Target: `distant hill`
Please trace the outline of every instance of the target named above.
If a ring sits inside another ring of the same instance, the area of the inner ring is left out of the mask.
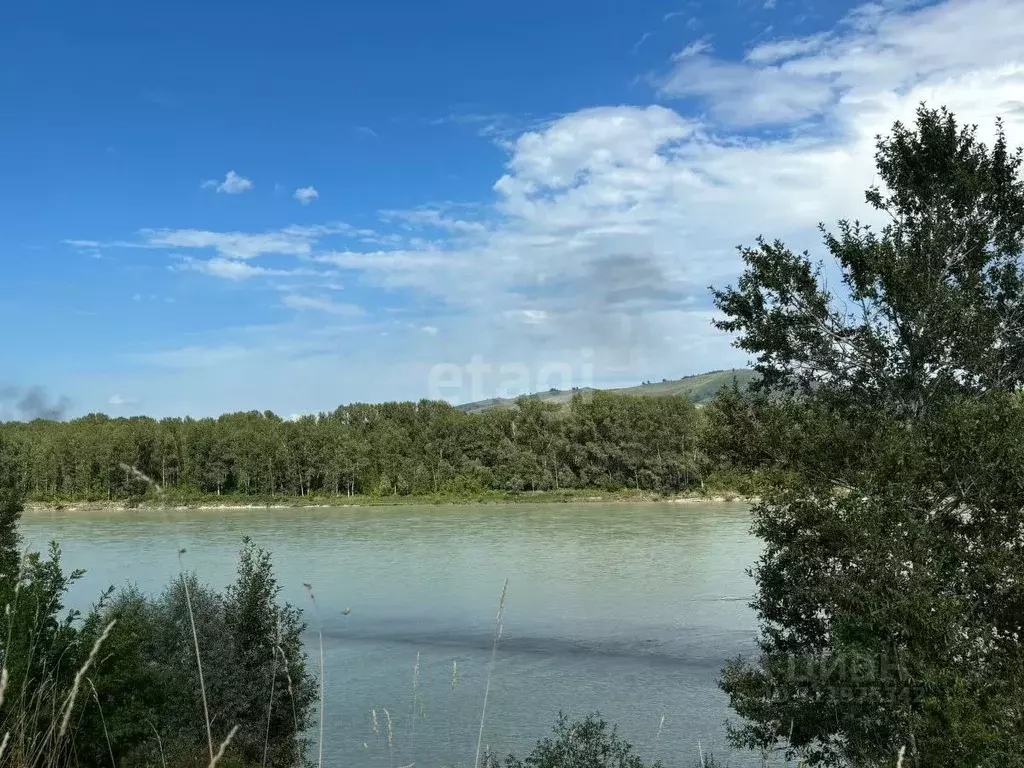
[[[700,405],[709,402],[722,387],[730,384],[735,376],[742,388],[756,378],[756,373],[749,369],[728,369],[690,376],[679,379],[647,383],[636,386],[603,390],[620,394],[655,397],[674,396],[686,396],[694,403]],[[516,398],[492,398],[456,406],[461,410],[470,413],[478,413],[494,408],[514,408]],[[567,404],[576,392],[586,393],[596,391],[592,388],[581,388],[577,390],[554,390],[526,395],[531,399],[535,399],[554,404]]]

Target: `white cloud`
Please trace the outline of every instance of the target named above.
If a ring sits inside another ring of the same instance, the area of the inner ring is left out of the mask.
[[[742,62],[715,58],[705,42],[669,65],[663,88],[706,100],[706,115],[689,117],[664,106],[608,106],[582,110],[518,134],[508,145],[507,165],[493,185],[494,201],[463,209],[444,204],[383,213],[381,231],[344,230],[345,247],[324,248],[328,226],[250,233],[152,229],[142,234],[142,247],[213,249],[215,257],[265,270],[263,259],[340,269],[366,305],[375,291],[401,297],[408,327],[369,327],[366,334],[335,339],[302,358],[297,351],[330,316],[351,314],[319,294],[286,294],[284,304],[300,311],[271,352],[263,335],[241,346],[253,352],[222,363],[224,381],[264,381],[291,404],[296,370],[349,381],[350,390],[335,390],[335,400],[424,395],[427,369],[414,367],[425,345],[460,364],[474,356],[537,367],[559,360],[578,366],[593,351],[597,379],[673,376],[746,361],[710,323],[713,312],[706,288],[734,281],[741,264],[734,248],[761,234],[820,252],[817,224],[845,217],[873,220],[862,194],[875,180],[874,135],[888,132],[894,120],[912,121],[916,104],[947,105],[988,140],[997,114],[1004,116],[1011,143],[1024,143],[1024,31],[1024,5],[1012,0],[954,0],[925,7],[884,5],[858,11],[825,35],[770,40],[750,49]],[[359,374],[372,370],[389,381],[387,394],[346,375],[338,350],[365,355]],[[201,357],[213,365],[237,347],[232,340],[212,339],[204,348],[177,352],[180,365]],[[216,388],[228,399],[231,389],[210,377],[189,379],[190,392]],[[752,135],[745,127],[775,123],[781,130]],[[427,346],[422,334],[440,325],[446,330]],[[297,401],[285,413],[309,407]]]
[[[113,394],[107,401],[109,405],[116,407],[135,405],[139,403],[139,399],[125,397],[118,394]]]
[[[293,195],[294,199],[304,205],[308,205],[319,197],[319,194],[315,187],[311,186],[296,189]]]
[[[711,51],[712,49],[709,37],[704,37],[689,44],[672,56],[672,60],[677,62],[703,54]]]
[[[460,206],[448,205],[450,206],[422,206],[416,209],[404,210],[381,210],[380,215],[385,222],[398,221],[412,228],[418,227],[439,229],[454,233],[482,232],[487,228],[483,222],[459,218],[450,214]]]
[[[790,39],[782,39],[760,44],[747,52],[745,58],[747,62],[758,64],[770,64],[819,51],[828,42],[829,38],[825,33],[802,38]]]
[[[175,269],[199,272],[214,277],[235,281],[239,281],[257,277],[290,277],[317,276],[325,273],[303,268],[290,269],[270,268],[253,265],[247,262],[217,257],[206,260],[202,260],[185,257]]]
[[[253,188],[254,184],[251,180],[238,174],[233,169],[227,172],[223,181],[211,180],[204,181],[201,186],[203,188],[214,188],[218,193],[233,194],[239,194],[247,191]]]
[[[140,231],[140,240],[136,242],[118,242],[106,244],[106,247],[128,247],[186,249],[192,250],[213,249],[222,257],[233,259],[252,259],[264,255],[306,256],[312,253],[315,246],[322,237],[350,233],[351,227],[342,223],[314,226],[293,226],[265,233],[220,232],[190,229],[145,229]]]
[[[1021,60],[1020,34],[1024,26],[1024,4],[1007,0],[953,0],[921,7],[909,2],[867,3],[855,9],[830,34],[770,42],[751,50],[743,64],[697,56],[677,63],[661,84],[664,96],[697,96],[705,99],[716,117],[735,125],[780,124],[815,117],[827,117],[849,105],[885,95],[901,95],[912,89],[922,90],[949,83],[958,76],[994,69]]]
[[[633,54],[637,53],[643,45],[653,34],[652,32],[644,32],[641,36],[634,44],[631,50]]]
[[[420,330],[425,333],[432,336],[438,334],[438,328],[434,326],[426,325],[428,326],[423,326]]]
[[[288,294],[283,297],[282,302],[284,306],[301,311],[317,311],[340,316],[357,316],[365,314],[362,308],[353,304],[337,302],[328,297],[319,297],[296,294]]]

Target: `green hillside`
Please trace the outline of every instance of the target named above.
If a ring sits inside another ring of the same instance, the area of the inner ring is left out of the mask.
[[[636,386],[603,390],[620,394],[655,397],[674,396],[685,396],[698,405],[709,402],[722,387],[730,384],[735,376],[742,388],[757,376],[751,369],[728,369],[689,376],[674,380],[646,383]],[[460,410],[471,413],[475,413],[494,408],[512,408],[515,404],[515,398],[493,398],[459,405]],[[590,388],[582,388],[578,390],[555,390],[527,395],[531,398],[555,404],[567,404],[576,392],[585,393],[595,391]]]

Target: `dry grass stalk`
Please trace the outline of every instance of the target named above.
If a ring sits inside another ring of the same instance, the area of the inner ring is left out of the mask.
[[[116,761],[114,757],[109,734],[96,688],[91,679],[87,678],[95,700],[100,717],[111,761],[111,767],[116,768]]]
[[[411,716],[410,719],[410,755],[415,755],[415,733],[416,711],[418,696],[419,680],[420,658],[420,652],[417,652],[413,673],[412,688]]]
[[[159,733],[155,726],[152,722],[147,719],[147,723],[149,724],[153,731],[157,739],[159,752],[160,752],[161,761],[163,768],[167,768],[166,761],[162,745],[162,741]]]
[[[479,729],[474,768],[479,768],[480,762],[480,757],[488,698],[497,649],[503,631],[503,617],[508,583],[508,579],[505,579],[501,593],[498,610],[495,622],[495,631],[491,658],[489,663]]]
[[[58,738],[63,739],[67,729],[82,680],[96,657],[102,644],[117,621],[113,620],[107,625],[94,644],[89,656],[86,661],[76,674],[73,682],[72,689],[67,699]]]
[[[178,555],[182,583],[184,588],[196,656],[203,708],[208,741],[208,747],[212,766],[214,757],[212,733],[200,652],[188,582],[185,576],[182,555],[186,550],[180,549]]]
[[[391,717],[387,709],[383,709],[387,723],[387,737],[389,749],[390,760],[392,767],[394,764],[393,745],[394,741],[393,736],[393,729]]]
[[[319,644],[320,674],[320,703],[318,763],[318,768],[322,768],[323,760],[324,721],[325,703],[325,675],[324,652],[322,626],[317,605],[311,584],[304,583],[314,608],[314,614],[317,620]]]
[[[299,731],[297,719],[297,711],[295,705],[295,699],[293,685],[287,658],[282,647],[278,644],[277,650],[280,654],[283,662],[289,696],[292,705],[294,729],[296,735],[295,742],[296,747],[298,764],[302,764],[302,755],[300,743],[298,737]]]
[[[215,768],[216,765],[223,756],[225,751],[240,727],[236,724],[231,730],[220,746],[216,754],[212,755],[208,768]]]
[[[265,739],[262,763],[263,768],[265,768],[269,746],[269,740],[276,680],[276,671],[278,658],[276,649],[280,644],[281,627],[278,621],[276,629],[276,634],[272,646],[273,663],[272,667],[270,695],[268,706],[267,724],[265,734]]]

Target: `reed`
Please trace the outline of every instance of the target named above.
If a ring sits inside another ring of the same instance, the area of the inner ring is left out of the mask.
[[[480,758],[483,739],[486,711],[498,645],[502,635],[504,611],[508,584],[508,580],[506,577],[500,596],[498,609],[495,620],[494,636],[491,657],[489,662],[479,728],[474,768],[480,768]]]

